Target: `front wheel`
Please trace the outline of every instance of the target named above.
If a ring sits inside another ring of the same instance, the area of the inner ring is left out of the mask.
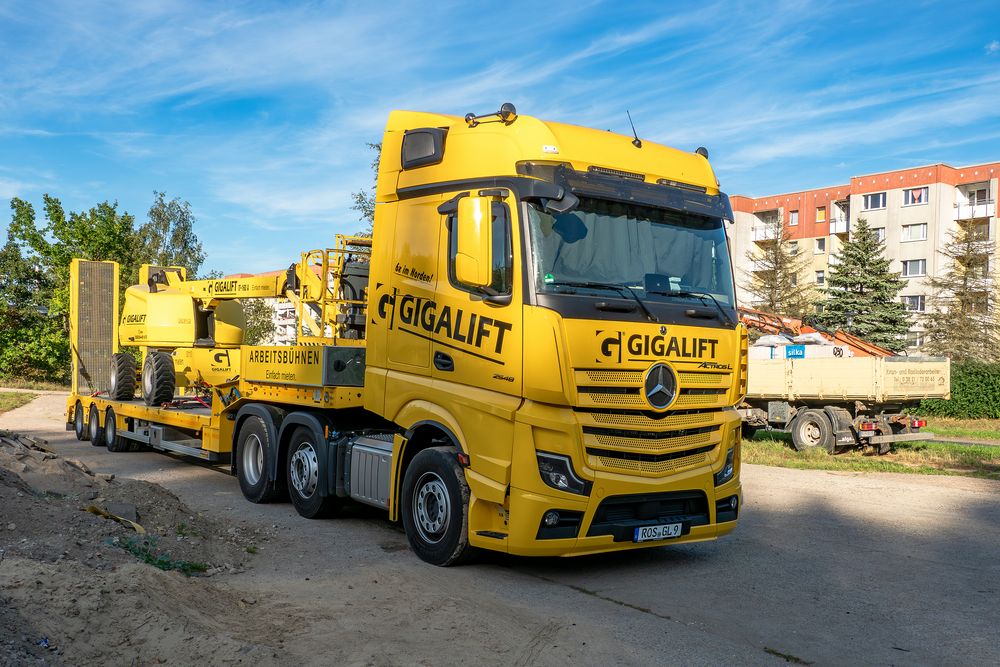
[[[321,495],[320,491],[325,481],[325,471],[320,467],[317,445],[310,429],[300,427],[293,432],[288,448],[286,471],[286,479],[289,496],[298,513],[305,518],[315,519],[330,516],[336,509],[338,500],[334,497]]]
[[[792,442],[796,450],[800,451],[821,448],[830,453],[834,452],[836,440],[832,425],[825,413],[819,410],[806,410],[797,416],[792,425]]]
[[[405,473],[401,497],[402,517],[406,534],[411,547],[422,560],[435,565],[446,566],[457,564],[467,559],[473,551],[468,542],[468,509],[470,493],[463,471],[457,462],[455,450],[449,447],[436,447],[423,450],[416,454]]]

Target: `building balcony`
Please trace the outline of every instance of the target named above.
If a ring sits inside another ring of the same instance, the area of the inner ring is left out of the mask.
[[[752,228],[752,240],[755,242],[764,242],[775,241],[778,237],[778,229],[774,226],[769,225],[767,226],[756,226]]]
[[[996,213],[996,209],[994,200],[989,200],[984,202],[982,201],[972,204],[955,204],[954,211],[954,219],[955,221],[994,217]]]
[[[848,217],[838,217],[836,216],[830,219],[830,234],[832,235],[849,234],[850,227]]]

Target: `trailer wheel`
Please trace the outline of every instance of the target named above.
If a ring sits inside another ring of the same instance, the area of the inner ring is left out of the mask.
[[[300,427],[293,432],[288,447],[288,454],[286,458],[286,479],[289,496],[298,513],[305,518],[314,519],[322,518],[332,515],[336,510],[338,503],[337,497],[321,495],[320,488],[324,485],[326,472],[320,467],[317,447],[310,429]]]
[[[81,402],[77,401],[74,407],[74,430],[76,438],[80,441],[85,441],[89,439],[89,430],[87,422],[85,420],[83,407]]]
[[[111,358],[112,368],[109,393],[112,400],[127,401],[133,400],[135,393],[136,377],[135,358],[129,353],[114,353]]]
[[[96,405],[92,405],[90,409],[88,424],[88,438],[93,446],[99,447],[105,444],[104,439],[104,429],[100,427],[100,416]]]
[[[116,417],[113,408],[108,407],[105,413],[104,443],[109,452],[123,452],[132,451],[131,442],[117,434],[117,428]]]
[[[176,378],[174,371],[173,358],[169,353],[155,350],[148,353],[142,368],[142,392],[145,403],[150,406],[157,406],[171,401],[174,396]]]
[[[401,496],[402,517],[407,538],[413,551],[423,560],[434,565],[445,566],[458,564],[470,557],[473,551],[468,542],[468,509],[470,493],[464,474],[455,457],[455,449],[448,447],[435,447],[421,450],[413,459],[405,472]]]
[[[836,442],[832,425],[826,415],[821,410],[807,410],[796,416],[792,425],[792,442],[796,450],[801,451],[812,449],[821,448],[830,453],[834,452]]]
[[[237,476],[241,490],[245,498],[254,503],[266,503],[274,498],[275,493],[267,478],[268,462],[273,453],[273,449],[266,425],[259,416],[250,416],[243,422],[238,435],[236,448]]]

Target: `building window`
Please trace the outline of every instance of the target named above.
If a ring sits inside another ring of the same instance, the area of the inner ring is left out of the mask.
[[[872,232],[875,234],[876,240],[880,243],[884,243],[886,236],[886,231],[884,227],[878,228],[872,228]]]
[[[919,224],[903,225],[901,241],[922,241],[927,239],[927,223],[921,223]]]
[[[971,205],[984,204],[988,202],[988,191],[984,187],[979,189],[973,189],[968,191],[968,203]]]
[[[796,210],[790,211],[789,216],[789,226],[798,226],[798,216],[799,212]]]
[[[826,238],[816,238],[815,241],[815,247],[814,254],[822,254],[826,252]]]
[[[863,197],[863,210],[884,209],[886,205],[886,193],[884,192],[877,193],[865,194]]]
[[[826,207],[818,207],[816,214],[816,222],[818,223],[826,221]]]
[[[926,204],[928,200],[928,187],[921,187],[919,188],[906,189],[903,193],[903,205],[915,205]]]
[[[914,332],[912,331],[907,333],[907,348],[918,348],[923,346],[924,342],[924,336],[923,332]]]
[[[816,271],[815,274],[816,285],[825,285],[825,271]]]
[[[793,256],[798,254],[799,250],[799,245],[798,241],[792,240],[794,241],[789,241],[789,254]]]
[[[915,260],[904,260],[902,263],[902,277],[913,277],[926,275],[926,259],[917,259]]]
[[[912,296],[905,296],[901,297],[903,303],[907,311],[916,312],[925,312],[925,295],[914,295]]]

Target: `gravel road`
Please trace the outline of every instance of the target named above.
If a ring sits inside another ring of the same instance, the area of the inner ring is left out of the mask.
[[[164,485],[195,511],[242,528],[266,528],[269,536],[243,572],[205,579],[255,603],[252,616],[236,606],[222,622],[230,633],[272,637],[276,662],[371,664],[686,664],[1000,664],[1000,483],[955,477],[792,470],[757,466],[744,466],[745,512],[736,533],[718,542],[584,558],[538,560],[490,555],[474,566],[445,569],[425,565],[409,552],[402,530],[373,511],[358,509],[339,519],[314,523],[298,517],[290,504],[252,505],[241,497],[236,480],[213,469],[154,452],[112,454],[76,440],[63,427],[64,395],[48,394],[0,418],[0,427],[46,438],[58,454],[79,459],[94,470]]]

